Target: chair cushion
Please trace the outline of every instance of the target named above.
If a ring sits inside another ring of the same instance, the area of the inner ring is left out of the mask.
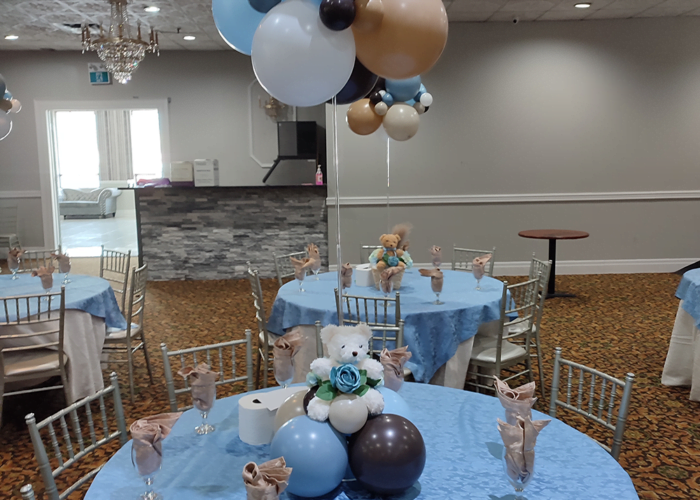
[[[46,349],[36,349],[36,350],[12,352],[7,352],[3,353],[5,368],[5,375],[9,377],[12,376],[18,376],[54,370],[59,369],[59,359],[57,351]]]
[[[117,328],[108,327],[106,333],[108,337],[104,340],[117,339],[126,339],[126,330],[121,330]],[[139,334],[141,329],[140,325],[131,322],[131,336],[132,338]]]
[[[471,359],[489,363],[495,363],[497,351],[497,339],[485,337],[484,338],[476,337],[474,343],[471,356]],[[502,341],[501,362],[506,362],[521,357],[525,357],[526,353],[524,348],[504,340]]]
[[[523,334],[527,331],[527,322],[523,321],[514,325],[504,328],[504,335]],[[535,333],[536,325],[532,324],[532,333]]]

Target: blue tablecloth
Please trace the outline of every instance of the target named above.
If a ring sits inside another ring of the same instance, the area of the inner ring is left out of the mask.
[[[385,498],[393,500],[512,499],[514,492],[502,470],[502,443],[495,418],[504,418],[504,411],[497,398],[438,386],[406,383],[400,392],[411,408],[413,422],[423,435],[427,450],[427,462],[419,482],[406,493]],[[208,419],[218,427],[214,433],[204,436],[195,436],[194,427],[200,423],[198,412],[190,410],[181,417],[163,444],[163,467],[153,486],[168,500],[246,500],[246,494],[241,475],[243,467],[249,460],[259,464],[270,459],[269,446],[249,446],[238,438],[238,400],[240,395],[217,401]],[[632,500],[638,498],[630,478],[618,463],[593,440],[558,420],[553,420],[538,437],[534,478],[525,491],[527,500]],[[130,459],[131,447],[129,443],[116,453],[94,479],[84,500],[133,500],[143,491],[142,482],[135,472]],[[350,500],[365,500],[379,498],[361,490],[351,481],[322,499],[341,500],[344,492]],[[283,500],[296,498],[286,492],[279,497]],[[534,418],[549,418],[534,411]]]
[[[455,271],[444,271],[444,286],[440,298],[444,305],[433,305],[436,297],[431,289],[430,278],[420,276],[417,270],[406,270],[400,290],[401,316],[405,323],[404,332],[404,341],[413,355],[407,365],[417,381],[428,382],[439,368],[445,364],[457,351],[458,345],[476,335],[480,324],[500,319],[500,301],[503,291],[503,282],[485,276],[480,283],[481,290],[476,290],[476,281],[471,273]],[[280,288],[268,321],[268,330],[281,336],[287,329],[300,325],[312,325],[319,319],[323,325],[337,323],[337,313],[334,290],[337,286],[337,275],[333,273],[324,273],[317,282],[311,276],[304,281],[304,293],[298,292],[298,282],[293,281]],[[352,295],[371,296],[384,296],[373,287],[359,287],[354,285],[346,292]]]
[[[84,311],[94,316],[104,318],[107,327],[125,329],[127,324],[120,310],[113,290],[108,282],[102,278],[96,277],[70,274],[71,283],[66,285],[66,309],[76,309]],[[23,273],[18,275],[19,280],[12,280],[10,275],[0,275],[0,297],[39,294],[46,293],[42,287],[40,278]],[[62,274],[55,274],[52,292],[60,292]],[[27,317],[26,304],[20,304],[20,317]],[[4,310],[0,310],[0,323],[7,320]],[[30,314],[36,314],[36,302],[32,302]],[[16,321],[16,313],[11,310],[9,321]],[[58,309],[61,304],[52,302],[52,309]]]
[[[676,292],[676,297],[683,301],[683,309],[695,319],[695,326],[700,329],[700,269],[695,269],[684,273]]]

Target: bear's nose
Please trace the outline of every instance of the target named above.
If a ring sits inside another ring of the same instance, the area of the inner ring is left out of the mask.
[[[356,357],[358,355],[357,351],[353,351],[352,354],[353,357]]]

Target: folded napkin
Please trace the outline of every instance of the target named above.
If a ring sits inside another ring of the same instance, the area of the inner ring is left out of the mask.
[[[278,338],[273,345],[273,367],[276,380],[291,380],[294,376],[293,357],[297,354],[303,343],[303,338],[299,332],[292,332]]]
[[[307,252],[310,263],[310,268],[313,272],[318,271],[321,267],[322,262],[319,250],[317,246],[313,243],[309,243],[307,246]]]
[[[441,293],[443,288],[444,280],[444,273],[438,268],[434,269],[429,269],[431,270],[421,269],[419,271],[422,276],[427,277],[431,277],[431,287],[434,293]]]
[[[19,265],[19,260],[20,262],[21,257],[26,251],[16,248],[11,248],[8,252],[8,264],[11,269],[14,268],[16,269]]]
[[[294,273],[295,279],[302,281],[307,273],[307,269],[310,269],[311,263],[311,259],[307,258],[301,259],[297,259],[290,256],[290,259],[294,268]]]
[[[505,457],[507,472],[508,476],[513,480],[525,483],[529,480],[534,472],[535,453],[534,448],[536,444],[537,437],[541,430],[549,424],[551,420],[546,420],[532,421],[530,417],[523,418],[518,415],[516,425],[512,425],[498,419],[498,429],[503,441],[505,449]]]
[[[535,382],[531,382],[515,389],[511,389],[506,382],[501,381],[498,377],[495,380],[497,396],[505,410],[506,422],[511,425],[516,425],[517,417],[528,418],[532,418],[531,409],[537,400],[535,396]]]
[[[146,477],[153,475],[160,468],[162,460],[162,441],[170,432],[173,426],[182,414],[180,411],[179,413],[169,413],[156,415],[137,420],[131,425],[130,430],[133,442],[132,446],[135,454],[134,459],[140,475]]]
[[[439,268],[441,266],[442,262],[442,254],[441,247],[433,245],[430,250],[430,253],[432,257],[432,263],[435,268]]]
[[[350,263],[346,263],[342,265],[341,270],[342,285],[343,289],[352,287],[352,279],[353,269]]]
[[[47,268],[42,266],[36,270],[31,273],[31,277],[40,277],[43,289],[48,289],[52,288],[53,284],[53,277],[54,267],[50,266]]]
[[[264,463],[259,466],[253,462],[249,462],[244,466],[242,474],[247,493],[247,500],[276,500],[288,485],[288,480],[293,469],[286,466],[285,458],[281,457]]]
[[[380,286],[381,290],[385,293],[390,293],[393,289],[393,284],[391,281],[392,277],[398,274],[405,269],[397,266],[395,267],[390,267],[385,269],[381,274]]]
[[[71,264],[70,257],[66,254],[60,253],[54,254],[56,253],[51,253],[52,257],[57,260],[59,267],[59,271],[62,273],[69,273],[71,269]]]
[[[408,351],[408,346],[404,346],[390,351],[385,348],[381,351],[380,358],[380,362],[384,368],[384,385],[388,388],[398,392],[404,382],[403,368],[405,364],[411,357],[412,353]]]
[[[219,373],[212,371],[207,363],[201,363],[195,368],[189,367],[185,367],[179,370],[178,374],[182,376],[186,379],[190,378],[191,393],[194,405],[199,411],[208,412],[213,407],[216,396],[216,390],[215,381],[219,378]]]
[[[492,254],[488,254],[475,258],[472,262],[472,270],[474,277],[478,280],[482,279],[485,273],[485,266],[492,257]]]

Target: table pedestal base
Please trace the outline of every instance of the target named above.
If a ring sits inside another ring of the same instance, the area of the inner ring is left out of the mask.
[[[546,299],[557,298],[574,298],[578,297],[574,294],[562,292],[555,292],[553,293],[547,293],[546,298]]]

